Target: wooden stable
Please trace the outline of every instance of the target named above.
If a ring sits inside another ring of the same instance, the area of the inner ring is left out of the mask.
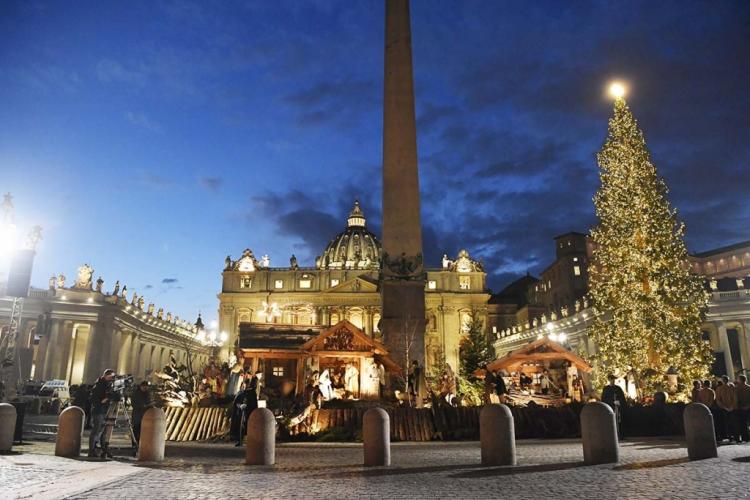
[[[527,404],[531,401],[544,406],[556,406],[572,400],[583,401],[584,395],[580,388],[585,385],[584,376],[592,371],[592,367],[584,359],[547,337],[543,337],[503,356],[488,364],[489,371],[502,373],[507,387],[509,400],[517,404]],[[541,381],[545,376],[549,384],[547,392],[543,391]],[[484,378],[484,369],[479,369],[474,374]]]
[[[551,340],[547,337],[543,337],[503,356],[488,364],[488,368],[492,371],[500,371],[513,372],[521,370],[523,366],[536,365],[540,363],[546,364],[557,361],[564,361],[569,363],[583,373],[587,373],[591,372],[592,368],[584,359],[557,343]]]
[[[399,372],[399,367],[388,356],[388,351],[381,343],[371,338],[349,321],[344,320],[329,328],[288,325],[247,323],[240,324],[240,350],[245,364],[253,371],[261,370],[264,374],[265,387],[288,397],[287,391],[293,391],[297,395],[302,395],[307,379],[315,372],[326,370],[339,372],[347,364],[353,365],[358,371],[358,392],[352,396],[356,399],[376,399],[380,395],[376,365],[381,362],[388,372]]]

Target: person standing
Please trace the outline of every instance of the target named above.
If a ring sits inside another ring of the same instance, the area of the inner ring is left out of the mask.
[[[377,372],[379,388],[379,396],[382,400],[385,394],[386,378],[386,371],[382,363],[377,363]]]
[[[503,375],[501,371],[497,371],[494,376],[495,384],[495,393],[497,396],[500,403],[505,403],[505,396],[508,392]]]
[[[612,408],[615,414],[618,432],[618,436],[621,437],[622,433],[621,427],[622,427],[623,414],[627,403],[623,390],[615,383],[616,377],[612,374],[608,375],[609,385],[605,386],[602,392],[601,400]]]
[[[241,416],[240,421],[239,438],[235,446],[241,446],[247,430],[247,423],[251,413],[258,407],[258,399],[260,379],[262,378],[262,372],[258,371],[250,381],[245,383],[245,390],[234,400],[237,405]]]
[[[133,428],[133,432],[135,439],[135,445],[138,446],[140,438],[141,424],[145,411],[153,406],[148,388],[148,381],[143,380],[133,392],[131,398],[132,412],[132,416],[131,420]]]
[[[544,370],[540,378],[540,386],[542,395],[548,395],[551,384],[551,381],[548,374],[548,370]]]
[[[750,386],[747,382],[747,377],[744,375],[739,375],[737,379],[737,383],[735,387],[736,401],[736,424],[739,439],[746,443],[750,442],[750,432],[748,427],[750,424]]]
[[[699,380],[695,380],[694,382],[693,380],[693,387],[691,393],[691,401],[694,402],[700,402],[699,399],[700,399],[701,383]]]
[[[89,438],[89,446],[88,457],[100,457],[105,456],[111,458],[113,457],[102,443],[102,437],[105,427],[106,419],[112,397],[112,383],[115,374],[113,369],[106,369],[101,377],[96,382],[91,392],[91,420],[92,426]],[[102,452],[97,451],[97,445],[101,446]]]
[[[716,405],[721,416],[719,430],[721,439],[727,439],[730,441],[737,441],[736,433],[734,428],[733,413],[737,405],[737,401],[734,384],[730,382],[727,375],[722,376],[721,385],[718,385],[716,391]]]
[[[495,376],[486,364],[484,367],[484,403],[487,405],[492,404],[492,396],[495,391],[495,387],[496,383]]]

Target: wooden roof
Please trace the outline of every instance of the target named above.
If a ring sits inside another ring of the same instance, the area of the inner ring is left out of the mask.
[[[584,372],[589,372],[593,369],[584,359],[557,343],[545,336],[518,349],[510,352],[506,355],[488,364],[488,368],[492,371],[502,370],[511,371],[516,371],[522,364],[532,362],[562,360],[568,361]],[[477,371],[484,373],[481,369]]]

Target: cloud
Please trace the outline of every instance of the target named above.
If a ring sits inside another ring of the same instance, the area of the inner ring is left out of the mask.
[[[329,80],[321,80],[309,86],[286,95],[283,100],[296,111],[298,124],[302,126],[318,126],[322,124],[333,123],[343,127],[349,127],[354,123],[361,112],[369,107],[378,99],[379,84],[370,80],[354,80],[350,79],[337,81]]]
[[[218,191],[221,187],[223,183],[223,179],[219,177],[201,177],[198,181],[201,186],[206,189],[210,191],[214,192]]]
[[[148,117],[145,113],[128,111],[125,114],[125,118],[132,124],[155,133],[162,133],[162,127],[157,123]]]
[[[141,69],[127,68],[121,63],[112,59],[102,59],[97,63],[96,70],[96,74],[99,80],[104,83],[121,83],[141,87],[145,86],[148,80],[146,72]]]
[[[174,278],[163,278],[161,281],[162,284],[174,284],[178,282],[178,279]]]

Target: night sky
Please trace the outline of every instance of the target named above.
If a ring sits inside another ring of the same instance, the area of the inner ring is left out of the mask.
[[[31,1],[0,1],[0,191],[15,194],[17,222],[24,232],[35,223],[44,227],[32,283],[44,287],[51,273],[66,273],[71,284],[79,264],[89,262],[110,291],[115,279],[169,311],[192,320],[199,309],[215,318],[224,257],[251,247],[257,256],[269,253],[272,266],[285,266],[294,252],[302,265],[312,265],[329,240],[343,228],[354,198],[360,198],[370,229],[380,235],[384,7],[380,1],[137,2]],[[688,249],[694,253],[750,238],[750,2],[416,1],[411,3],[425,256],[433,266],[444,252],[454,257],[461,247],[484,260],[491,289],[497,290],[521,274],[539,272],[553,260],[553,236],[572,230],[586,232],[594,222],[592,196],[599,184],[595,152],[602,145],[612,104],[604,93],[609,80],[619,78],[630,84],[629,103],[644,130],[655,164],[671,188],[670,199],[687,225]]]

